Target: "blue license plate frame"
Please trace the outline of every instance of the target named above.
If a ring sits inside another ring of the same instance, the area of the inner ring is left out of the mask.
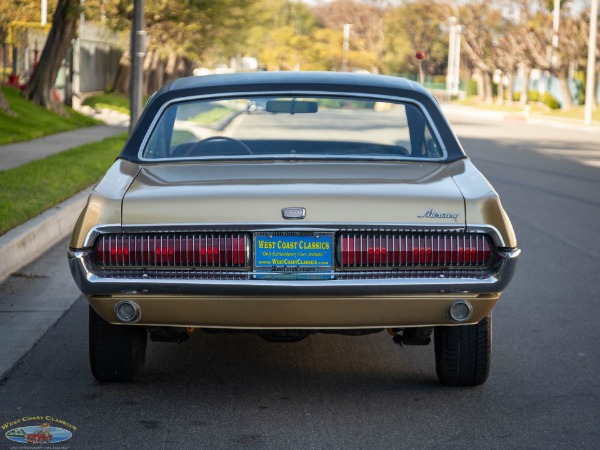
[[[334,270],[334,232],[325,232],[268,231],[253,233],[253,261],[255,273],[262,274],[296,275],[305,274],[303,275],[330,273]]]

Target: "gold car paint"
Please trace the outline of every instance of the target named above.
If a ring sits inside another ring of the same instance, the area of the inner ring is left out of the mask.
[[[121,209],[123,196],[139,171],[139,165],[120,159],[114,163],[101,180],[95,187],[89,197],[86,205],[76,222],[69,246],[74,249],[79,249],[83,248],[86,237],[92,228],[99,224],[108,224],[121,225]]]
[[[216,328],[253,329],[326,329],[353,328],[388,328],[420,326],[453,325],[447,316],[447,310],[454,301],[461,299],[469,301],[473,308],[473,315],[467,323],[477,323],[489,314],[501,294],[447,294],[384,296],[359,296],[347,297],[301,296],[297,297],[265,296],[261,297],[217,296],[171,296],[131,294],[105,297],[88,297],[92,307],[106,321],[115,324],[121,323],[116,317],[114,309],[118,301],[129,300],[134,301],[140,306],[141,318],[137,325]]]
[[[498,195],[486,178],[478,171],[469,159],[463,159],[450,164],[449,168],[452,172],[452,177],[457,184],[465,200],[466,216],[467,224],[487,224],[496,228],[503,238],[506,247],[511,248],[517,248],[517,240],[512,225],[508,216],[502,206]]]
[[[261,162],[249,162],[168,164],[143,167],[125,195],[123,206],[123,225],[166,224],[236,224],[291,223],[282,218],[281,212],[284,207],[306,207],[306,219],[293,224],[299,226],[324,223],[358,224],[362,223],[415,224],[465,226],[464,199],[449,174],[449,166],[440,163],[356,162]],[[428,210],[456,216],[456,219],[426,217]]]

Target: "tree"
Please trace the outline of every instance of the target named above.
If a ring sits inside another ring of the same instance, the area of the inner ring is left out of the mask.
[[[492,103],[492,75],[496,67],[494,59],[494,44],[499,36],[503,35],[505,23],[500,10],[490,3],[484,0],[466,3],[459,10],[459,21],[463,25],[462,40],[462,46],[467,56],[469,62],[478,75],[478,93],[481,100],[486,103]]]
[[[2,89],[0,89],[0,112],[2,112],[9,115],[14,115],[14,113],[10,108],[10,106],[3,93]]]
[[[314,7],[313,12],[322,26],[336,31],[341,34],[345,24],[352,24],[351,30],[349,64],[350,68],[362,69],[367,68],[373,72],[381,72],[383,65],[384,37],[384,30],[383,21],[385,8],[376,4],[379,2],[361,2],[353,0],[335,0],[330,3]],[[360,66],[359,64],[370,63],[368,67]],[[352,56],[356,56],[361,60],[357,61]],[[339,70],[342,66],[334,68]]]
[[[541,69],[546,70],[558,79],[562,100],[561,109],[569,109],[574,106],[568,82],[568,76],[571,65],[581,63],[587,47],[587,36],[585,32],[586,27],[581,27],[585,20],[582,16],[576,17],[566,11],[561,10],[560,24],[558,35],[558,47],[553,49],[552,42],[553,36],[552,15],[545,2],[539,2],[540,7],[533,11],[528,18],[528,29],[524,36],[524,40],[534,65]]]
[[[194,67],[212,55],[233,56],[230,52],[236,52],[247,35],[253,18],[252,11],[257,0],[222,0],[218,2],[211,0],[183,0],[179,1],[145,0],[145,27],[148,35],[146,56],[144,63],[144,92],[148,93],[157,89],[170,80],[181,76],[190,75]],[[107,23],[112,29],[128,34],[131,28],[132,2],[128,0],[107,0],[105,4]],[[129,54],[125,51],[114,85],[115,90],[128,93]]]
[[[26,86],[23,93],[26,98],[59,114],[66,114],[62,105],[53,95],[53,90],[58,72],[70,46],[72,41],[76,34],[81,8],[79,0],[59,0],[53,17],[52,26],[45,46],[37,66]]]
[[[448,34],[443,28],[448,19],[447,9],[442,2],[428,0],[413,1],[387,11],[385,17],[386,43],[386,66],[397,72],[408,71],[414,73],[418,71],[420,62],[415,58],[415,53],[420,50],[424,52],[426,56],[422,63],[424,71],[430,74],[443,73],[447,65]]]

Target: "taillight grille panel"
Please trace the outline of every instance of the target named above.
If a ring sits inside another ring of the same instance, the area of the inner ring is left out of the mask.
[[[483,268],[488,267],[493,260],[494,248],[489,236],[483,234],[463,233],[447,233],[415,232],[403,233],[343,232],[338,235],[337,246],[337,253],[338,265],[343,268],[353,269],[358,268],[362,269],[369,268],[375,269],[382,268],[431,268],[440,267],[445,268],[460,267]]]
[[[497,249],[488,234],[459,231],[343,230],[336,233],[335,244],[335,271],[353,273],[360,271],[390,273],[424,271],[432,276],[435,271],[482,270],[491,268],[497,259]],[[252,233],[243,231],[229,232],[209,232],[104,234],[98,237],[94,245],[92,261],[98,266],[111,270],[117,269],[185,271],[189,270],[252,271]]]
[[[250,239],[248,233],[194,233],[192,234],[141,234],[119,235],[103,235],[98,238],[95,245],[95,254],[97,263],[101,266],[120,268],[126,267],[161,268],[246,268],[249,263],[249,245]]]

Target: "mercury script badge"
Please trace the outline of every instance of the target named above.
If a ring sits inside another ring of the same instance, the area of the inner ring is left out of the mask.
[[[282,215],[284,219],[293,220],[299,220],[304,219],[306,215],[306,211],[305,208],[299,207],[290,207],[286,208],[282,208]]]
[[[457,222],[460,215],[459,213],[452,213],[438,212],[433,209],[430,209],[427,211],[422,215],[418,216],[418,218],[441,219],[454,219],[455,222]]]

